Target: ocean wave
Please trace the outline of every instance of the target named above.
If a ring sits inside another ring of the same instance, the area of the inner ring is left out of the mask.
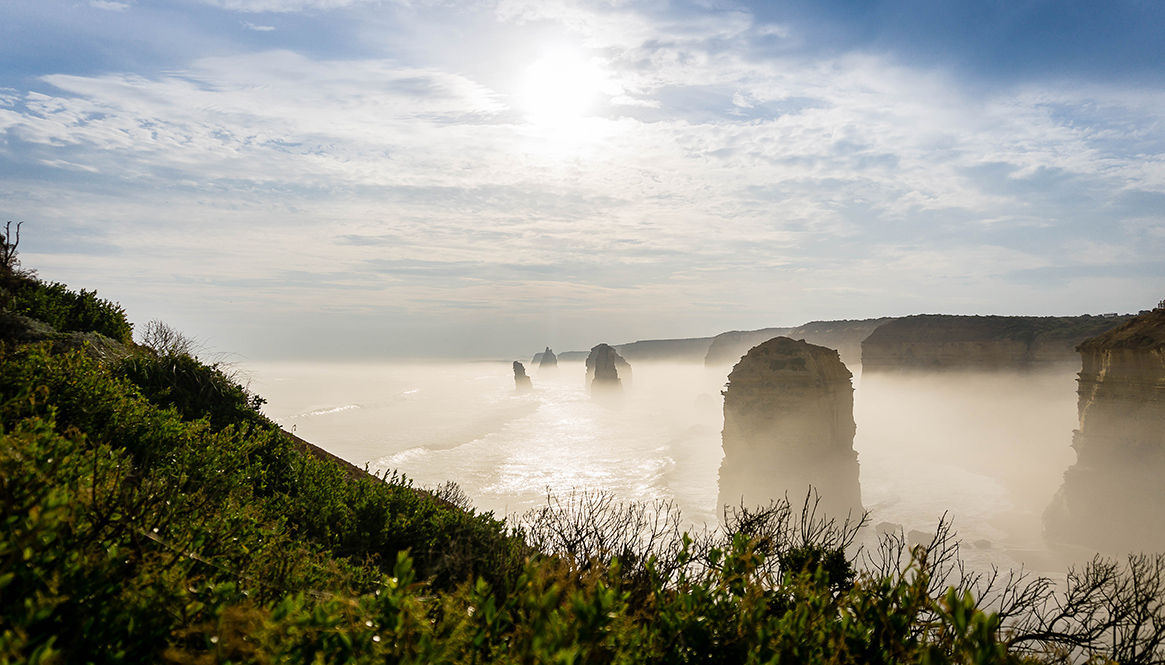
[[[332,414],[359,409],[374,409],[392,406],[410,399],[414,396],[420,393],[420,388],[403,391],[390,399],[379,402],[368,404],[349,404],[341,406],[317,409],[296,414],[287,417],[287,420],[303,418],[308,418]]]
[[[321,409],[300,413],[288,416],[288,419],[292,419],[312,417],[331,414],[350,410],[363,408],[362,406],[357,404],[351,404],[338,407]]]

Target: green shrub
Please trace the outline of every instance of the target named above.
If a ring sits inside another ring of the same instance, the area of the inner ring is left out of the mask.
[[[161,354],[144,350],[124,358],[117,368],[118,373],[134,384],[145,398],[155,405],[174,408],[187,420],[207,418],[214,429],[243,424],[268,428],[277,428],[274,424],[262,415],[260,409],[266,400],[251,394],[228,375],[219,364],[208,365],[189,355],[181,354]]]
[[[56,283],[47,284],[36,279],[20,279],[14,281],[10,288],[10,309],[15,312],[45,322],[60,332],[96,332],[123,343],[131,343],[133,328],[120,305],[97,297],[96,291],[71,291],[64,284]]]

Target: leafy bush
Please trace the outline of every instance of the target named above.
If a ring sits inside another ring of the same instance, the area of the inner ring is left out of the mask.
[[[10,291],[11,301],[10,309],[15,312],[45,322],[60,332],[96,332],[120,342],[127,343],[132,340],[132,326],[120,305],[97,297],[96,291],[71,291],[64,284],[56,283],[47,284],[36,279],[18,279],[13,281]]]
[[[246,424],[269,428],[276,426],[261,414],[260,409],[266,400],[250,393],[230,377],[221,364],[205,364],[193,356],[182,354],[160,354],[147,350],[127,356],[117,368],[120,374],[134,384],[145,398],[155,405],[175,408],[187,421],[206,417],[215,430],[232,425]]]

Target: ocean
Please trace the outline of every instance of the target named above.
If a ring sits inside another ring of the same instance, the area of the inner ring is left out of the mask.
[[[605,490],[624,500],[670,500],[694,528],[717,522],[717,479],[721,460],[722,396],[729,368],[711,369],[699,364],[636,363],[621,400],[595,400],[585,391],[583,363],[560,363],[556,373],[529,369],[535,390],[521,395],[516,391],[510,362],[366,362],[357,363],[249,362],[241,366],[254,391],[269,400],[264,411],[285,428],[347,460],[375,472],[397,470],[425,488],[453,480],[480,510],[513,517],[545,503],[548,493],[563,496],[577,490]],[[1068,372],[1033,374],[970,374],[864,378],[855,376],[855,415],[863,501],[872,525],[899,526],[905,531],[933,532],[940,519],[949,519],[963,544],[962,555],[975,569],[995,566],[1056,573],[1086,553],[1053,551],[1043,542],[1040,516],[1075,457],[1069,446],[1076,419],[1075,374]],[[874,527],[861,536],[872,543]]]

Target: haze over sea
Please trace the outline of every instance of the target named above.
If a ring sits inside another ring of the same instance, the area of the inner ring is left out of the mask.
[[[729,369],[682,363],[638,363],[621,402],[594,401],[585,390],[582,363],[561,362],[557,374],[531,368],[535,391],[517,394],[509,362],[428,361],[343,363],[257,362],[245,364],[253,390],[269,400],[265,412],[294,433],[370,471],[398,470],[426,488],[456,481],[478,509],[515,516],[546,501],[547,492],[562,496],[577,490],[607,490],[626,501],[672,500],[691,525],[715,524],[723,420],[721,391]],[[929,375],[904,378],[870,377],[863,383],[859,367],[855,372],[855,414],[863,500],[873,526],[884,521],[930,533],[945,513],[953,520],[967,563],[1063,572],[1064,558],[1045,549],[1040,518],[1074,456],[1069,446],[1077,418],[1074,373]]]

